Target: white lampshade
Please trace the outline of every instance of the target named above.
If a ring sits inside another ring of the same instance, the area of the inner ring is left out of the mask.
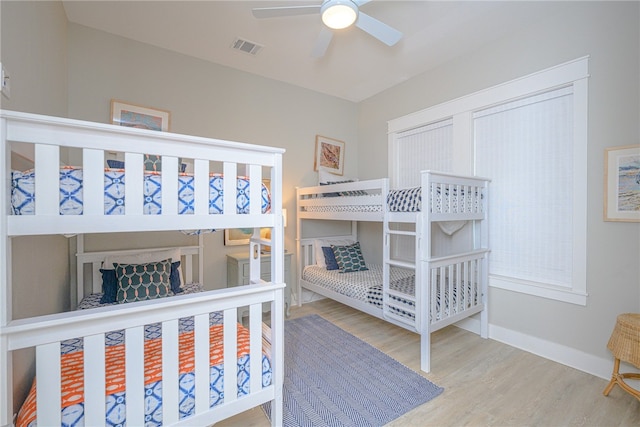
[[[283,227],[287,227],[287,209],[283,208],[282,210],[283,222]]]
[[[328,27],[332,29],[341,29],[346,28],[353,24],[356,20],[358,15],[358,7],[350,0],[331,0],[324,3],[321,8],[321,14],[323,23]]]

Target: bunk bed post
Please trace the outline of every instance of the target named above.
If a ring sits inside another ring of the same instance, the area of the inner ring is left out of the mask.
[[[204,283],[204,237],[202,233],[201,232],[198,236],[198,249],[199,247],[198,254],[198,281],[202,283]]]
[[[483,255],[481,266],[482,270],[481,279],[482,299],[483,309],[480,314],[480,334],[482,338],[488,338],[489,334],[488,329],[488,286],[489,264],[489,252],[487,252]],[[483,194],[481,206],[483,210],[484,219],[480,224],[480,248],[489,248],[489,229],[488,216],[489,180],[483,180]]]
[[[76,276],[71,278],[71,284],[70,288],[71,296],[71,307],[75,309],[84,295],[84,264],[78,262],[77,254],[84,253],[84,234],[80,234],[76,236],[76,247],[74,252],[70,244],[70,259],[71,269],[72,271],[75,264]],[[74,294],[74,283],[76,288]]]
[[[0,163],[4,175],[3,184],[0,188],[0,206],[2,206],[2,216],[0,220],[0,316],[0,331],[12,320],[11,271],[11,241],[8,235],[7,220],[10,210],[8,203],[10,192],[8,174],[10,170],[10,148],[7,138],[7,125],[5,117],[0,119],[0,136],[2,143],[2,148],[0,152]],[[0,426],[8,426],[12,424],[13,401],[12,376],[13,371],[12,367],[11,354],[8,349],[8,339],[4,334],[0,334],[0,378],[4,378],[0,383]]]
[[[283,422],[283,395],[284,371],[284,289],[277,289],[275,293],[275,298],[272,304],[271,317],[272,343],[272,358],[275,362],[273,368],[274,398],[271,403],[271,423],[273,427],[281,426]],[[282,154],[274,154],[274,166],[271,170],[271,176],[272,190],[274,194],[272,201],[272,212],[275,216],[275,222],[271,236],[271,245],[272,255],[271,260],[272,282],[279,283],[284,283],[284,228],[282,212],[283,199],[282,194]],[[292,286],[289,282],[284,286]]]
[[[296,193],[296,209],[295,213],[296,219],[296,254],[297,276],[295,280],[296,285],[294,295],[295,293],[296,302],[298,307],[302,307],[302,288],[301,283],[302,275],[302,271],[308,260],[308,255],[306,249],[303,250],[301,238],[301,219],[299,210],[302,208],[299,206],[300,194],[300,187],[295,187]]]
[[[422,200],[422,206],[420,211],[416,215],[416,253],[417,259],[415,284],[416,302],[418,306],[416,310],[416,325],[420,338],[420,348],[421,370],[425,372],[430,372],[430,338],[431,334],[430,327],[431,300],[430,272],[432,255],[431,250],[431,221],[429,220],[430,214],[431,202],[427,200],[431,195],[431,175],[429,171],[422,171],[420,181]]]
[[[245,175],[249,177],[250,187],[249,193],[250,197],[250,205],[249,203],[250,214],[259,214],[261,207],[260,201],[261,195],[260,187],[262,182],[262,168],[258,165],[245,165]],[[260,269],[261,263],[261,235],[259,227],[254,227],[250,240],[249,250],[250,250],[249,258],[250,270],[250,283],[259,283],[261,278],[261,273]],[[274,200],[272,199],[271,215],[274,213]],[[275,271],[273,263],[276,259],[272,259],[272,271]],[[235,200],[236,195],[236,191],[234,188],[233,196]],[[274,248],[272,242],[272,250],[276,252]],[[275,231],[272,226],[272,233]],[[272,258],[276,258],[275,253]]]

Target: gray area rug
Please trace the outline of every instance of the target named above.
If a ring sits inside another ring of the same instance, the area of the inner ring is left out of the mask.
[[[317,315],[303,317],[285,321],[284,396],[284,427],[302,426],[381,426],[441,394],[444,390],[382,352]],[[263,409],[270,418],[271,403],[263,404]]]

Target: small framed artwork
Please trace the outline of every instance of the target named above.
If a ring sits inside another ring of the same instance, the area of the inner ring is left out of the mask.
[[[224,229],[224,246],[247,245],[250,243],[250,239],[253,233],[253,228],[241,228],[237,229]],[[261,238],[270,239],[270,228],[261,228],[260,231]],[[265,250],[270,251],[270,247],[267,246]]]
[[[625,146],[613,147],[605,149],[605,174],[604,203],[604,221],[640,222],[640,145]]]
[[[111,117],[112,123],[122,126],[140,128],[168,132],[170,129],[170,111],[147,107],[131,104],[116,100],[111,100]]]
[[[224,246],[247,245],[250,243],[250,238],[253,233],[253,228],[240,228],[236,229],[224,229]]]
[[[315,157],[314,164],[314,171],[325,170],[337,175],[343,175],[344,158],[345,150],[345,143],[342,141],[326,137],[320,135],[316,135]]]

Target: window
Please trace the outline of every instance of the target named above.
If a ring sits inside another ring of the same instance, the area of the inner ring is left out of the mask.
[[[453,173],[482,175],[491,179],[489,219],[491,249],[490,262],[490,286],[586,306],[586,150],[588,57],[577,60],[430,108],[390,122],[390,169],[392,178],[397,179],[403,170],[402,159],[433,155],[429,152],[405,152],[401,158],[397,156],[405,129],[417,129],[420,123],[434,123],[452,118],[450,163]],[[442,159],[438,159],[438,166],[447,163]]]

